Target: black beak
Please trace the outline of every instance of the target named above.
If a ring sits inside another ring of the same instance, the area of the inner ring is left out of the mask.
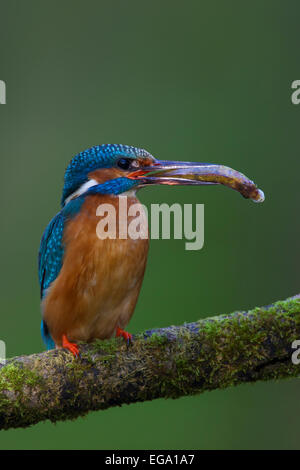
[[[245,198],[249,198],[257,202],[264,202],[264,194],[254,183],[241,173],[226,166],[208,163],[187,162],[173,161],[155,160],[152,165],[145,167],[130,174],[128,178],[140,181],[140,187],[150,184],[181,185],[212,185],[221,184],[229,187],[241,193]]]

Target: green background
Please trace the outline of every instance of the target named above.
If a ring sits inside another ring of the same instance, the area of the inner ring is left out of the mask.
[[[93,145],[104,143],[123,143],[145,148],[161,159],[178,159],[223,163],[245,173],[265,191],[267,201],[259,206],[224,187],[196,188],[149,188],[139,192],[143,203],[205,203],[205,247],[200,251],[185,251],[184,240],[152,240],[145,278],[137,308],[128,330],[134,333],[149,328],[178,324],[211,315],[266,304],[299,292],[299,137],[300,107],[291,103],[291,82],[299,78],[299,2],[295,0],[160,1],[156,0],[70,1],[1,0],[0,77],[7,85],[7,104],[0,106],[1,275],[0,294],[1,309],[0,338],[6,341],[8,357],[41,351],[37,252],[43,229],[59,207],[64,169],[73,155]],[[53,424],[46,422],[25,430],[0,431],[0,448],[161,449],[300,448],[299,418],[300,414],[299,380],[245,385],[178,400],[160,400],[92,413],[73,422]]]

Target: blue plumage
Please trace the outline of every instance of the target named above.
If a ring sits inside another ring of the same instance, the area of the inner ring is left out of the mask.
[[[129,179],[125,177],[120,177],[105,182],[96,186],[91,187],[86,193],[86,195],[99,194],[113,194],[117,195],[122,193],[128,191],[139,184],[139,181]]]
[[[88,341],[109,338],[114,334],[121,336],[128,342],[132,336],[124,330],[133,313],[145,271],[148,249],[148,241],[144,236],[139,239],[129,237],[120,237],[120,241],[107,239],[106,244],[97,240],[97,217],[99,204],[103,201],[109,201],[116,206],[118,201],[114,195],[125,194],[128,198],[130,207],[138,201],[130,190],[155,184],[174,185],[188,185],[219,184],[220,177],[233,179],[234,183],[228,185],[259,202],[263,200],[261,191],[251,187],[255,185],[242,175],[227,167],[193,162],[182,162],[158,160],[145,150],[125,145],[100,145],[81,152],[72,159],[65,172],[63,193],[61,201],[62,209],[51,221],[45,231],[41,241],[39,256],[39,278],[41,290],[43,320],[41,327],[42,336],[47,348],[62,347],[71,352],[77,358],[79,354],[78,341]],[[67,223],[77,215],[71,226]],[[68,237],[63,236],[68,227]],[[104,197],[96,197],[100,194],[109,195]],[[85,212],[80,214],[81,209]]]
[[[72,201],[54,217],[48,225],[43,235],[40,246],[39,255],[39,277],[41,298],[43,298],[48,288],[55,280],[59,274],[62,266],[64,253],[63,236],[65,225],[67,221],[78,213],[84,201],[84,197],[80,197]],[[41,329],[42,337],[47,349],[53,349],[54,343],[48,331],[47,327],[42,320]]]
[[[39,256],[39,279],[41,291],[41,298],[43,298],[45,291],[56,278],[61,269],[62,263],[63,252],[62,239],[65,220],[63,210],[51,220],[44,233],[41,242]]]
[[[46,323],[42,320],[41,323],[41,333],[42,339],[48,351],[55,348],[55,344],[51,336],[47,327]]]
[[[62,211],[51,220],[44,233],[41,242],[39,254],[39,278],[41,293],[41,298],[43,298],[47,289],[56,278],[61,270],[64,249],[62,241],[65,219]],[[55,345],[46,325],[42,319],[41,326],[41,332],[42,338],[48,350],[49,349],[53,349]]]
[[[67,222],[79,212],[86,196],[96,194],[120,194],[138,185],[138,181],[123,177],[116,178],[94,186],[86,190],[86,192],[65,204],[67,198],[79,189],[82,185],[88,181],[88,175],[93,171],[100,168],[109,168],[114,167],[119,159],[124,157],[134,159],[141,157],[152,157],[147,151],[132,146],[107,144],[105,145],[95,146],[78,154],[72,159],[65,172],[63,193],[61,201],[62,209],[51,221],[48,225],[43,235],[40,246],[39,257],[39,277],[41,296],[42,300],[47,294],[47,290],[57,277],[61,270],[63,262],[64,250],[63,235]],[[42,337],[47,349],[53,349],[55,345],[46,324],[42,319],[41,328]]]
[[[79,212],[87,194],[87,193],[69,202],[50,222],[45,230],[41,240],[39,255],[39,279],[41,291],[41,298],[43,298],[46,290],[56,278],[61,270],[64,252],[63,239],[63,235],[65,224]]]
[[[106,144],[105,145],[95,146],[78,154],[72,159],[65,172],[63,193],[61,202],[63,206],[66,199],[82,185],[88,180],[88,174],[94,170],[101,168],[109,168],[114,166],[117,160],[121,157],[131,158],[134,159],[138,157],[144,157],[151,156],[146,150],[126,145]]]

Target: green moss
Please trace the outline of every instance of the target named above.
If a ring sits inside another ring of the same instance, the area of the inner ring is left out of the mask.
[[[119,348],[119,343],[118,339],[114,338],[113,339],[107,340],[96,340],[90,343],[89,344],[89,351],[93,354],[109,353],[109,355],[115,355],[117,352]]]
[[[145,340],[149,343],[162,344],[166,343],[168,340],[166,336],[164,335],[160,335],[157,333],[153,333],[150,337]]]
[[[32,370],[17,362],[10,362],[0,370],[0,427],[4,429],[11,427],[12,425],[15,427],[20,426],[29,419],[34,419],[34,415],[37,414],[35,409],[31,409],[29,395],[25,394],[29,387],[34,392],[35,389],[40,387],[42,383],[41,377]]]
[[[139,340],[136,340],[137,344],[139,344],[138,341],[141,344],[145,345],[146,348],[155,348],[161,346],[165,344],[169,341],[166,335],[162,335],[155,333],[153,333],[153,334],[145,339],[144,338],[142,335]]]
[[[0,370],[0,392],[6,390],[21,392],[25,385],[32,387],[40,383],[41,379],[38,375],[31,370],[27,368],[22,367],[13,363],[9,363]]]
[[[293,340],[300,337],[300,299],[291,299],[263,308],[256,308],[248,312],[236,312],[199,321],[193,329],[186,326],[168,328],[164,334],[159,331],[147,337],[143,334],[136,335],[129,346],[120,338],[103,341],[99,340],[89,344],[80,344],[81,358],[75,359],[66,351],[53,351],[12,362],[0,370],[0,427],[25,426],[46,419],[53,421],[75,418],[86,413],[90,409],[104,409],[111,406],[162,397],[173,398],[258,380],[278,379],[297,376],[300,372],[300,367],[292,364],[290,356],[290,345]],[[35,372],[41,373],[41,379]]]

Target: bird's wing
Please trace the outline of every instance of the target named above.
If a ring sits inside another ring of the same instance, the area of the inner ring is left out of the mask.
[[[48,225],[41,240],[39,255],[39,276],[41,299],[44,295],[46,290],[57,277],[61,269],[63,260],[64,248],[62,239],[65,221],[65,217],[63,211],[55,216]]]
[[[63,263],[64,250],[63,235],[65,226],[67,222],[78,213],[83,202],[84,198],[79,197],[72,201],[54,217],[48,225],[41,239],[38,261],[39,267],[39,278],[41,298],[45,297],[46,292],[49,287],[55,280],[58,276],[61,270]],[[47,326],[44,320],[42,320],[41,327],[41,331],[42,337],[48,349],[53,349],[55,345]]]

